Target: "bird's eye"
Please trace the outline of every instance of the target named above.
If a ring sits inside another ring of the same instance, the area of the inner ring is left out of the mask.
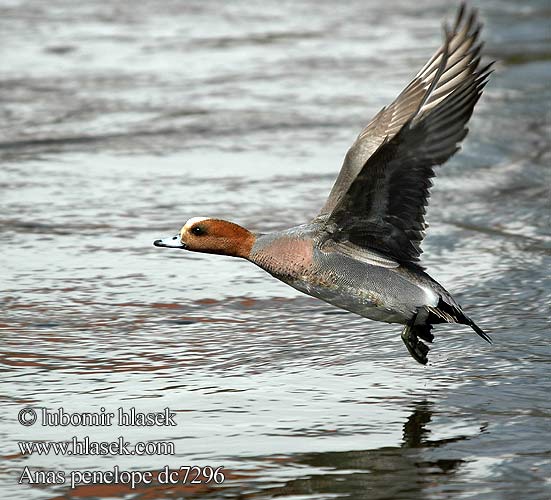
[[[198,236],[204,234],[204,233],[203,229],[199,226],[195,226],[191,231],[193,234]]]

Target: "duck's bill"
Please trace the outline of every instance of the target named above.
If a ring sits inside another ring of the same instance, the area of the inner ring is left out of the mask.
[[[179,234],[178,236],[169,237],[162,239],[155,240],[153,244],[157,247],[161,247],[174,248],[184,249],[187,247],[181,242]]]

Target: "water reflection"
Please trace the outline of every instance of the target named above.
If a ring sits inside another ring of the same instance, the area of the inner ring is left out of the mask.
[[[433,403],[429,401],[421,401],[416,403],[404,426],[401,446],[385,447],[373,450],[337,452],[311,453],[295,456],[292,461],[298,465],[323,470],[323,472],[290,481],[282,487],[278,487],[267,490],[272,496],[328,494],[350,495],[350,498],[368,498],[372,499],[393,498],[403,498],[406,494],[408,499],[426,498],[426,486],[437,476],[453,477],[465,461],[461,459],[445,459],[429,460],[423,453],[424,449],[440,447],[447,444],[472,438],[472,436],[462,435],[450,438],[433,440],[429,439],[431,431],[427,427],[433,416]]]

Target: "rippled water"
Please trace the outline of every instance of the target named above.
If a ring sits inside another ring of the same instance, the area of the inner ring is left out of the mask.
[[[155,249],[152,240],[175,232],[191,215],[221,216],[261,232],[303,223],[321,208],[348,145],[371,116],[394,97],[439,43],[441,18],[453,11],[445,1],[257,2],[166,1],[54,2],[7,0],[0,5],[0,143],[2,310],[0,314],[2,385],[0,472],[5,498],[151,498],[550,499],[551,493],[550,202],[549,135],[551,63],[549,2],[477,1],[485,24],[486,54],[500,62],[477,109],[463,150],[440,171],[433,193],[424,261],[430,273],[456,295],[469,313],[496,341],[488,347],[463,326],[440,326],[427,368],[415,363],[400,342],[399,327],[371,322],[299,294],[248,263],[236,259]],[[224,485],[120,486],[17,485],[22,469],[71,471],[77,469],[154,471],[194,464],[225,467]],[[27,406],[81,412],[170,409],[176,413],[177,427],[24,427],[17,422],[18,413]],[[175,456],[22,456],[16,442],[31,439],[66,441],[74,436],[107,442],[121,435],[128,441],[169,440],[175,444]]]

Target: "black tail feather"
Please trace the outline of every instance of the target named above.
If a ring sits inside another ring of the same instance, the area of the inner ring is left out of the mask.
[[[430,306],[424,307],[430,312],[426,323],[435,324],[444,322],[451,323],[457,323],[470,326],[481,338],[491,344],[492,341],[489,335],[484,332],[481,328],[476,325],[472,319],[465,315],[460,306],[454,302],[447,301],[441,296],[436,307]]]
[[[465,324],[469,326],[482,338],[489,343],[492,344],[492,340],[490,336],[487,334],[479,327],[469,318],[465,316]]]

